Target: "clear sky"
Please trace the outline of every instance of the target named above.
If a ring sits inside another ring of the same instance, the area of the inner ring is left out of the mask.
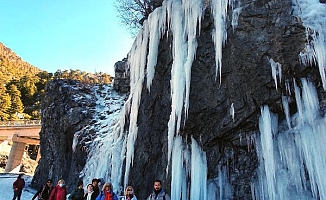
[[[114,75],[114,63],[123,59],[128,53],[134,40],[124,26],[120,24],[117,12],[113,4],[115,0],[93,0],[89,1],[73,0],[2,0],[0,6],[0,42],[18,54],[25,61],[43,70],[50,72],[54,72],[58,69],[64,70],[77,69],[88,72],[104,72]]]

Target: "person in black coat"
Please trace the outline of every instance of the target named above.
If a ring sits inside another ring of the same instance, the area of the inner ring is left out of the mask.
[[[78,181],[77,187],[70,195],[68,199],[71,200],[84,200],[84,196],[83,181],[79,180],[81,181]]]
[[[95,179],[92,179],[93,190],[96,196],[98,196],[100,192],[100,190],[98,184],[98,179],[94,178]],[[102,184],[104,184],[103,182]]]
[[[39,200],[48,200],[51,192],[53,188],[52,183],[52,179],[48,179],[46,183],[42,186],[40,188],[35,194],[32,199],[33,200],[34,200],[37,196]]]
[[[95,200],[97,196],[95,192],[93,190],[93,186],[92,184],[88,184],[87,186],[87,190],[84,196],[84,200]]]

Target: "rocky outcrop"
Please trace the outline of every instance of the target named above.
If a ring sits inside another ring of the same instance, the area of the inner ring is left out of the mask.
[[[37,187],[43,184],[48,178],[52,178],[55,182],[62,178],[67,181],[69,188],[73,189],[79,177],[79,173],[84,167],[86,159],[86,153],[83,147],[84,142],[79,141],[84,137],[77,138],[78,144],[74,149],[72,148],[74,136],[75,133],[80,131],[91,123],[92,116],[94,111],[95,103],[94,95],[91,91],[91,86],[74,81],[64,80],[54,80],[47,85],[44,98],[42,104],[42,126],[40,134],[40,145],[41,159],[40,159],[32,181],[32,186]],[[92,133],[88,131],[85,131],[89,136],[85,138],[90,138]]]
[[[115,66],[115,74],[113,86],[116,91],[123,93],[128,93],[130,90],[130,74],[129,67],[127,61],[127,59],[126,58],[121,61],[116,62],[114,68]]]

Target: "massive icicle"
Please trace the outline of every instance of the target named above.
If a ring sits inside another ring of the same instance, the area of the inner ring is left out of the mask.
[[[172,154],[172,171],[171,194],[171,199],[189,200],[196,200],[200,199],[203,200],[207,200],[207,167],[206,154],[201,148],[198,144],[195,139],[192,138],[191,143],[191,154],[183,142],[181,136],[176,136],[174,143]],[[188,177],[190,173],[190,186],[189,183]]]
[[[192,62],[193,62],[197,46],[196,35],[197,25],[202,16],[203,6],[203,2],[200,0],[190,0],[186,1],[176,0],[171,1],[167,1],[167,8],[173,39],[173,60],[171,72],[171,86],[172,108],[168,125],[168,161],[170,161],[173,144],[174,135],[178,133],[180,129],[183,107],[187,114],[189,103],[190,79]]]
[[[174,199],[179,199],[186,200],[187,198],[187,179],[186,164],[184,163],[188,162],[184,159],[188,156],[185,156],[188,152],[185,150],[183,142],[181,137],[179,136],[178,135],[174,141],[174,146],[172,154],[172,165],[173,163],[172,171],[172,175],[171,186],[172,184],[171,191],[171,198]]]
[[[259,161],[260,163],[264,163],[264,169],[260,169],[265,172],[265,176],[267,184],[267,190],[266,192],[268,196],[268,199],[273,200],[277,199],[275,195],[276,191],[276,182],[275,178],[276,174],[276,166],[274,153],[273,136],[275,133],[275,129],[277,126],[277,120],[275,116],[271,114],[268,107],[264,106],[261,110],[261,117],[259,121],[259,127],[261,135],[260,136],[260,140],[257,146],[257,153],[259,156]]]
[[[143,85],[145,74],[146,57],[143,55],[147,55],[147,49],[149,33],[149,28],[148,23],[146,20],[143,25],[143,30],[138,36],[134,45],[133,46],[131,51],[128,57],[128,61],[131,67],[130,72],[130,80],[131,90],[130,92],[132,97],[130,115],[130,123],[128,131],[127,140],[126,163],[126,167],[124,179],[125,186],[128,183],[130,168],[132,164],[134,153],[134,143],[137,137],[138,129],[137,123],[138,113]]]
[[[197,199],[206,200],[207,198],[207,164],[206,153],[202,151],[201,147],[198,144],[195,139],[192,138],[191,149],[191,185],[190,196],[190,200],[199,200]]]
[[[215,24],[214,22],[215,27],[213,31],[212,36],[215,46],[215,51],[216,71],[216,77],[218,73],[219,74],[220,84],[221,82],[221,77],[222,57],[222,49],[227,39],[226,23],[227,13],[228,6],[229,0],[213,0],[211,1],[212,5],[212,12],[214,19]]]
[[[155,67],[157,63],[158,46],[163,33],[165,32],[166,22],[166,9],[162,8],[158,8],[154,10],[154,11],[148,18],[148,23],[150,28],[149,31],[149,47],[147,60],[147,87],[150,91],[150,86],[151,86],[155,71]]]

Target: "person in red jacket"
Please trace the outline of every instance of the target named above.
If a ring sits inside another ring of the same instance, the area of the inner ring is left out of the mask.
[[[51,192],[49,199],[50,200],[66,200],[67,191],[66,190],[65,181],[62,179],[60,179],[57,184]]]
[[[24,188],[25,184],[25,182],[23,178],[22,179],[23,174],[19,174],[16,180],[13,184],[14,194],[14,196],[12,200],[15,200],[17,198],[19,200],[20,200],[23,188]]]

